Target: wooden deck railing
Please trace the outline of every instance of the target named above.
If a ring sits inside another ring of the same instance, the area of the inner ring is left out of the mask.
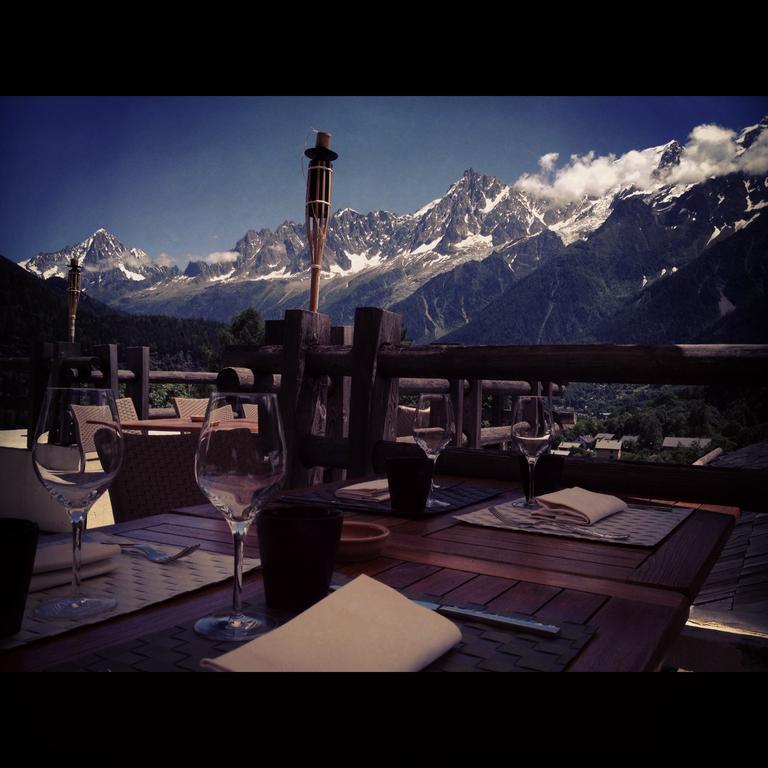
[[[450,345],[402,346],[400,316],[376,308],[358,308],[354,327],[332,327],[329,316],[300,310],[287,310],[284,320],[266,322],[266,343],[258,347],[229,346],[224,354],[222,371],[210,372],[150,371],[148,347],[127,347],[124,368],[118,368],[116,345],[95,347],[104,381],[115,390],[123,381],[140,417],[149,418],[149,385],[156,383],[215,383],[223,391],[271,389],[279,393],[289,453],[289,487],[303,487],[320,479],[320,468],[333,468],[355,478],[382,469],[386,456],[418,450],[414,446],[396,442],[396,412],[400,395],[425,391],[448,391],[453,396],[457,425],[457,447],[464,433],[468,448],[455,447],[441,455],[441,470],[461,469],[461,473],[518,477],[517,457],[481,449],[483,394],[494,393],[497,402],[508,395],[554,392],[567,382],[594,382],[762,385],[768,350],[767,345],[618,345],[466,346]],[[759,497],[768,477],[766,472],[575,459],[566,459],[565,482],[617,492],[721,503],[747,503]],[[42,345],[33,364],[33,397],[41,398],[51,361],[76,352],[77,344]]]

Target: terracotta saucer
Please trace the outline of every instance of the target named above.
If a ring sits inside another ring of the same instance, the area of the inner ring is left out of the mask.
[[[381,554],[386,540],[390,533],[389,529],[378,524],[356,521],[344,521],[336,558],[337,560],[351,562],[371,559]]]

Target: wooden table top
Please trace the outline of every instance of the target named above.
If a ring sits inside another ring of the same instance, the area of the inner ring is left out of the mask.
[[[695,511],[663,541],[652,549],[472,526],[455,520],[450,513],[419,520],[346,511],[344,517],[381,523],[392,530],[383,554],[374,560],[336,565],[338,572],[351,577],[364,573],[408,594],[431,594],[444,602],[484,604],[490,611],[524,613],[548,623],[566,622],[587,623],[598,631],[567,669],[575,671],[644,671],[657,669],[685,623],[691,603],[719,555],[734,524],[735,509],[694,504]],[[148,608],[48,639],[0,653],[0,669],[31,670],[44,669],[129,640],[230,607],[231,582],[209,587]],[[197,542],[207,551],[228,553],[232,551],[231,534],[221,515],[207,504],[99,529],[152,542],[181,545]],[[260,590],[262,576],[257,572],[245,575],[243,596],[246,601]],[[522,495],[517,484],[472,479],[472,483],[505,488],[510,499]],[[258,544],[254,525],[246,539],[246,556],[258,556]]]
[[[141,419],[125,419],[120,421],[121,427],[125,429],[161,431],[175,431],[198,432],[202,429],[203,421],[194,421],[187,417],[183,418]]]

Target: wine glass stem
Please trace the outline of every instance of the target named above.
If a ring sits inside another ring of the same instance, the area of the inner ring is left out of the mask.
[[[72,577],[72,592],[74,597],[79,597],[81,589],[81,580],[80,576],[81,564],[81,552],[82,536],[85,526],[87,512],[80,510],[70,510],[70,515],[72,523],[73,570]]]
[[[528,457],[528,473],[529,479],[526,497],[527,502],[531,502],[535,497],[534,487],[535,469],[538,457]]]
[[[440,488],[440,485],[434,482],[434,477],[436,473],[436,464],[439,453],[430,457],[433,463],[433,467],[431,485],[430,496],[432,496],[435,490]]]
[[[233,596],[233,611],[236,615],[242,612],[242,567],[245,536],[247,532],[248,526],[241,523],[235,523],[232,528],[234,545],[234,573]]]

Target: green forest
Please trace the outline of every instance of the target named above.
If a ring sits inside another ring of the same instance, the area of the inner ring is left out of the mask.
[[[593,435],[603,432],[617,435],[639,435],[638,445],[631,450],[622,447],[622,459],[689,464],[716,447],[728,452],[765,439],[768,434],[768,388],[699,386],[588,384],[570,384],[564,401],[579,414],[576,426],[562,433],[559,441],[573,440],[582,435]],[[712,438],[707,448],[697,447],[660,450],[663,439],[671,436]]]

